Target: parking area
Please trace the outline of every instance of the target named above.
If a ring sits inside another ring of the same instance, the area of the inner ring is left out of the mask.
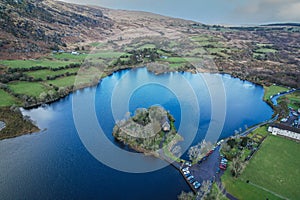
[[[203,183],[203,181],[210,181],[210,184],[214,182],[217,175],[221,172],[220,168],[221,164],[221,159],[219,151],[220,147],[221,146],[217,146],[214,150],[209,153],[200,161],[196,164],[192,165],[186,164],[182,165],[181,172],[185,178],[185,179],[190,186],[193,190],[195,193],[201,187],[201,183]]]

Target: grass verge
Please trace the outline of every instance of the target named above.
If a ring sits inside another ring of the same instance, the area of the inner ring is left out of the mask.
[[[284,198],[295,199],[299,199],[300,195],[300,191],[298,190],[298,186],[300,183],[300,168],[299,170],[300,160],[298,154],[300,147],[299,143],[284,138],[272,136],[268,136],[259,150],[250,161],[242,175],[236,179],[232,177],[228,169],[222,177],[222,181],[225,185],[227,191],[239,199],[251,200],[249,199],[280,199]],[[248,179],[251,183],[245,183]]]

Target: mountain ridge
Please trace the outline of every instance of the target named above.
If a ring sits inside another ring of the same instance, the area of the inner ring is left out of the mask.
[[[169,17],[142,11],[115,10],[96,6],[86,6],[58,1],[42,0],[35,1],[31,0],[0,0],[0,59],[24,59],[37,58],[49,55],[51,51],[60,49],[70,52],[80,47],[88,52],[93,49],[90,44],[95,43],[104,45],[100,49],[127,53],[129,49],[145,48],[145,44],[170,52],[177,57],[187,61],[192,65],[198,66],[201,72],[216,72],[227,73],[237,77],[261,84],[277,83],[294,87],[300,87],[300,26],[262,26],[240,27],[226,27],[218,25],[207,25],[188,20]]]

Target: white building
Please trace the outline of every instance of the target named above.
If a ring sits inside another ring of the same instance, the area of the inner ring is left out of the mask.
[[[298,140],[300,141],[300,129],[299,129],[292,127],[287,126],[282,124],[272,124],[268,127],[268,131],[272,133],[274,135],[278,135],[286,137],[293,139]]]
[[[71,54],[74,55],[79,55],[79,53],[75,51],[72,51]]]

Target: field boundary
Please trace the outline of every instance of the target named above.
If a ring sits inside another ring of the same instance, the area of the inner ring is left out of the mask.
[[[250,184],[253,186],[263,190],[272,194],[280,198],[287,200],[289,200],[289,199],[272,191],[268,189],[256,184],[251,182],[250,180],[249,183]]]

